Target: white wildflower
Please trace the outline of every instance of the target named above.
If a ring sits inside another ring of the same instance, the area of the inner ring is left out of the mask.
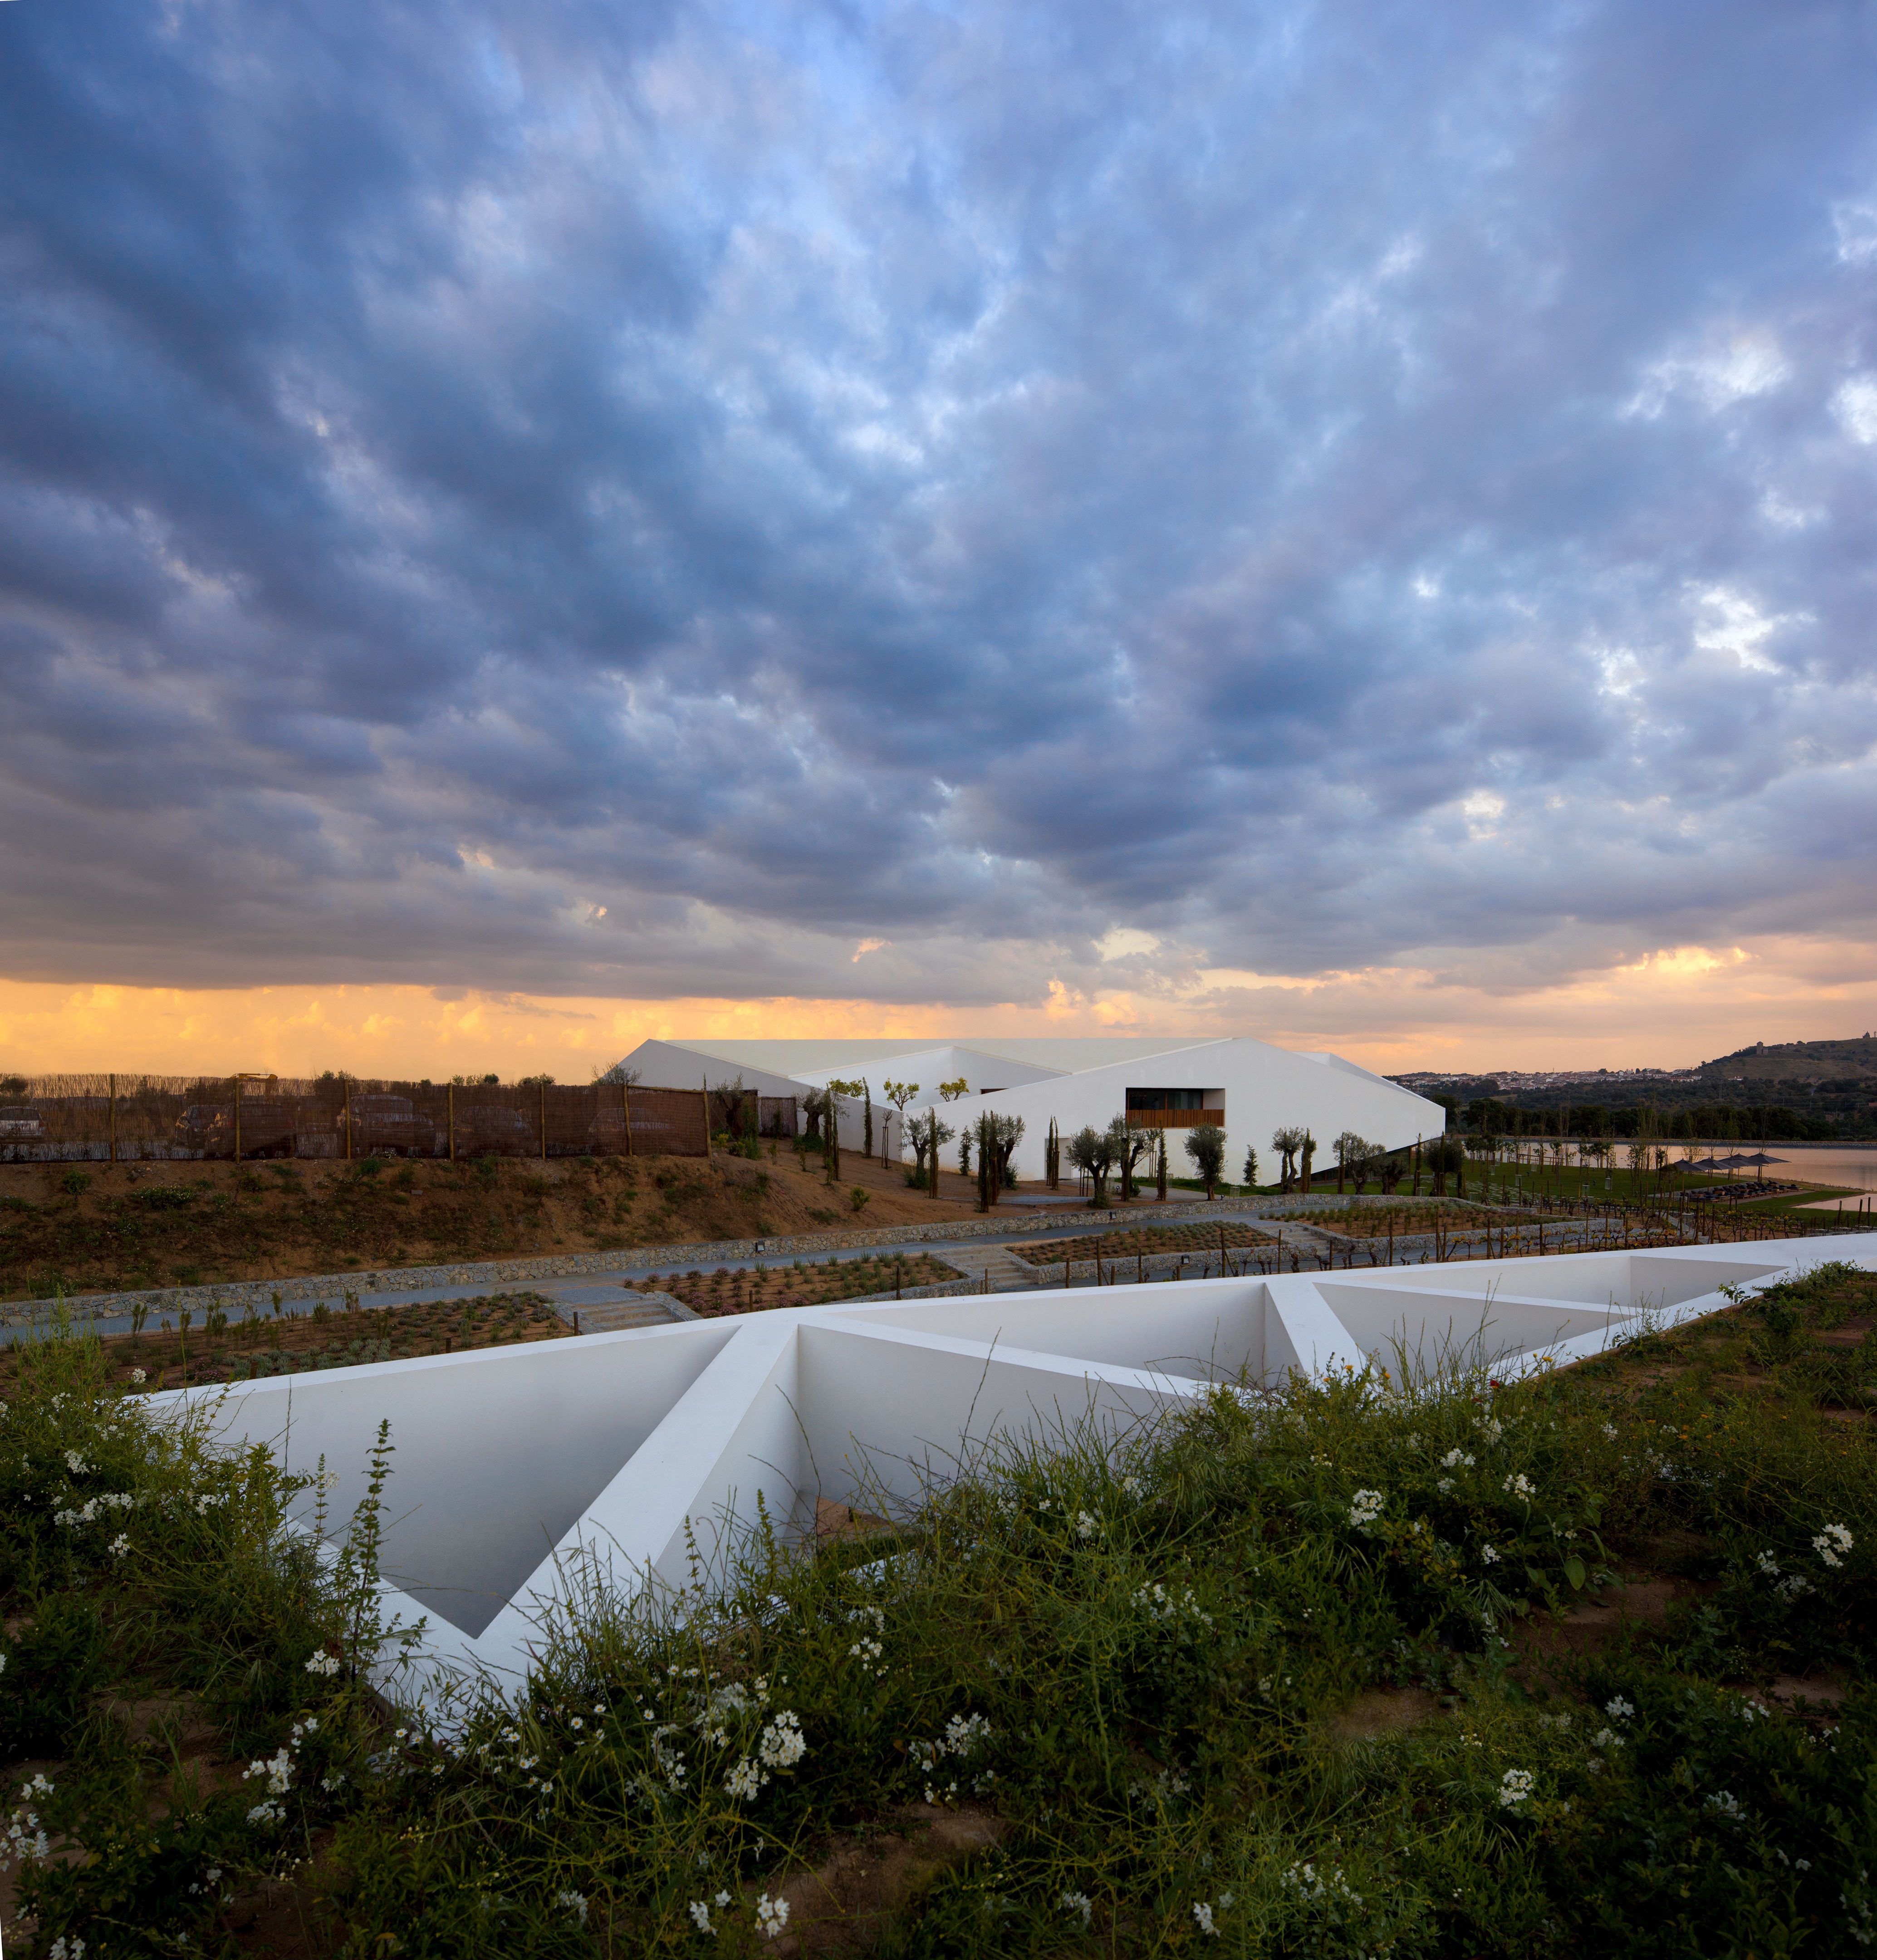
[[[1529,1799],[1533,1793],[1535,1780],[1532,1772],[1521,1769],[1510,1769],[1504,1773],[1497,1796],[1500,1805],[1505,1808],[1513,1808]]]
[[[1090,1926],[1092,1919],[1093,1902],[1086,1895],[1079,1891],[1064,1892],[1059,1902],[1067,1912],[1080,1914],[1085,1928]]]
[[[1854,1540],[1852,1534],[1842,1524],[1829,1524],[1812,1541],[1814,1550],[1828,1567],[1836,1567],[1840,1564],[1843,1555],[1849,1554],[1853,1548]]]
[[[1726,1821],[1739,1822],[1745,1815],[1744,1808],[1729,1791],[1723,1789],[1705,1798],[1704,1806]]]
[[[1619,1433],[1618,1427],[1614,1423],[1606,1422],[1602,1426],[1602,1433],[1607,1440],[1614,1440],[1618,1438]]]
[[[1483,1547],[1481,1555],[1483,1561],[1489,1566],[1500,1562],[1501,1555],[1494,1546],[1489,1545]]]
[[[1504,1481],[1503,1487],[1506,1492],[1514,1497],[1529,1502],[1535,1494],[1535,1488],[1526,1476],[1521,1472],[1507,1477]]]
[[[1613,1697],[1605,1704],[1605,1713],[1614,1719],[1622,1720],[1633,1717],[1637,1711],[1634,1705],[1620,1694]]]
[[[283,1745],[272,1759],[254,1761],[243,1773],[243,1780],[265,1776],[269,1792],[275,1795],[285,1794],[289,1787],[292,1762],[289,1750]]]
[[[1448,1452],[1442,1459],[1443,1467],[1449,1469],[1461,1467],[1468,1468],[1474,1467],[1476,1459],[1473,1455],[1465,1452],[1456,1447]]]
[[[1350,1521],[1352,1526],[1366,1529],[1380,1516],[1385,1504],[1385,1495],[1378,1491],[1359,1489],[1354,1494],[1350,1503]]]
[[[948,1720],[942,1745],[944,1752],[962,1757],[969,1753],[981,1742],[988,1740],[994,1732],[987,1717],[975,1713],[963,1716],[954,1715]]]
[[[709,1903],[701,1899],[690,1902],[686,1910],[699,1933],[714,1936],[717,1930],[711,1923]]]
[[[765,1938],[773,1939],[780,1935],[787,1925],[790,1910],[786,1900],[771,1900],[765,1892],[759,1897],[756,1908],[757,1927]]]
[[[330,1677],[340,1672],[342,1664],[339,1657],[325,1651],[320,1651],[310,1656],[305,1663],[305,1671],[312,1675]]]
[[[1097,1519],[1085,1509],[1077,1512],[1075,1523],[1075,1528],[1078,1536],[1085,1541],[1092,1538],[1096,1535],[1099,1527]]]
[[[752,1758],[746,1756],[740,1759],[726,1778],[725,1790],[732,1796],[746,1800],[753,1799],[767,1780]]]
[[[1214,1922],[1213,1908],[1209,1902],[1196,1901],[1192,1907],[1192,1914],[1202,1933],[1208,1937],[1217,1937],[1217,1930]]]
[[[1455,1488],[1455,1480],[1450,1477],[1444,1477],[1437,1480],[1436,1488],[1439,1492],[1444,1494],[1451,1493]]]
[[[1625,1739],[1606,1726],[1601,1729],[1591,1739],[1591,1748],[1597,1749],[1617,1749],[1625,1746]]]
[[[798,1717],[791,1710],[780,1710],[763,1730],[758,1745],[758,1754],[765,1766],[771,1771],[791,1768],[807,1753]]]
[[[129,1379],[133,1386],[142,1386],[147,1379],[146,1372],[140,1367],[131,1370]]]
[[[129,1554],[130,1548],[130,1542],[126,1535],[120,1533],[110,1545],[109,1550],[113,1557],[121,1560]]]
[[[587,1923],[589,1905],[587,1899],[577,1891],[568,1888],[559,1891],[555,1895],[555,1902],[575,1917],[584,1928]]]
[[[1503,1437],[1504,1429],[1503,1423],[1494,1418],[1480,1420],[1478,1425],[1481,1433],[1488,1442],[1497,1442]]]

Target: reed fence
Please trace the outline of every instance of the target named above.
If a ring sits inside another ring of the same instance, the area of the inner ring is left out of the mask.
[[[608,1083],[578,1085],[438,1085],[422,1082],[243,1075],[227,1077],[70,1074],[10,1078],[0,1096],[0,1163],[122,1162],[283,1158],[351,1160],[371,1157],[441,1159],[651,1155],[708,1157],[713,1123],[705,1091]]]

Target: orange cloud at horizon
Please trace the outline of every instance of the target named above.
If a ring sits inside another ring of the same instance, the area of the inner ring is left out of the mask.
[[[726,1039],[1113,1034],[1203,1038],[1249,1033],[1292,1048],[1329,1048],[1376,1070],[1688,1066],[1751,1043],[1850,1036],[1877,1027],[1877,948],[1783,940],[1741,947],[1664,947],[1631,964],[1556,984],[1460,975],[1449,968],[1371,969],[1297,981],[1216,969],[1080,990],[1055,980],[1041,1001],[974,1007],[789,998],[747,1001],[695,998],[644,1001],[465,991],[459,998],[411,985],[289,986],[209,991],[0,980],[0,1071],[30,1074],[65,1071],[215,1074],[256,1069],[297,1075],[338,1068],[361,1075],[445,1079],[455,1074],[552,1074],[562,1081],[583,1081],[648,1037]]]

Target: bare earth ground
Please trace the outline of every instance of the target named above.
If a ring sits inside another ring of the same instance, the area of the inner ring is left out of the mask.
[[[493,1160],[487,1172],[465,1163],[391,1162],[372,1176],[341,1164],[165,1163],[131,1166],[0,1165],[0,1299],[269,1278],[364,1267],[521,1256],[962,1219],[975,1214],[975,1186],[954,1172],[943,1174],[938,1198],[908,1188],[902,1170],[844,1152],[839,1185],[827,1187],[818,1157],[803,1163],[785,1147],[758,1162],[734,1157]],[[867,1195],[858,1212],[851,1199],[856,1188]]]

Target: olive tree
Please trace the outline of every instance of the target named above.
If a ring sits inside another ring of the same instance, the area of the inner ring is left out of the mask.
[[[988,1111],[981,1116],[977,1124],[981,1208],[988,1211],[1003,1190],[1015,1185],[1010,1166],[1015,1150],[1025,1133],[1025,1121],[1021,1117]]]
[[[915,1153],[915,1183],[922,1188],[935,1188],[938,1150],[956,1134],[953,1127],[943,1122],[934,1110],[905,1120],[905,1133]],[[931,1185],[928,1186],[927,1166],[929,1157],[932,1168]]]
[[[1093,1185],[1093,1204],[1099,1209],[1105,1202],[1106,1180],[1113,1166],[1112,1134],[1096,1130],[1092,1125],[1086,1125],[1065,1141],[1065,1153],[1071,1166],[1090,1177]]]
[[[1195,1127],[1185,1135],[1184,1147],[1206,1188],[1209,1201],[1214,1197],[1217,1185],[1223,1178],[1226,1140],[1225,1131],[1216,1124],[1207,1123]]]
[[[907,1140],[905,1112],[907,1106],[919,1092],[920,1083],[899,1082],[889,1078],[883,1084],[883,1096],[895,1106],[901,1118],[902,1145]],[[883,1123],[883,1163],[886,1163],[886,1134],[887,1126]]]
[[[1303,1141],[1303,1131],[1295,1127],[1282,1127],[1274,1131],[1271,1139],[1271,1147],[1280,1157],[1280,1192],[1287,1194],[1292,1188],[1296,1157]]]
[[[1151,1149],[1152,1132],[1130,1126],[1125,1114],[1112,1118],[1108,1129],[1112,1167],[1119,1172],[1122,1201],[1130,1201],[1136,1193],[1135,1169]]]

